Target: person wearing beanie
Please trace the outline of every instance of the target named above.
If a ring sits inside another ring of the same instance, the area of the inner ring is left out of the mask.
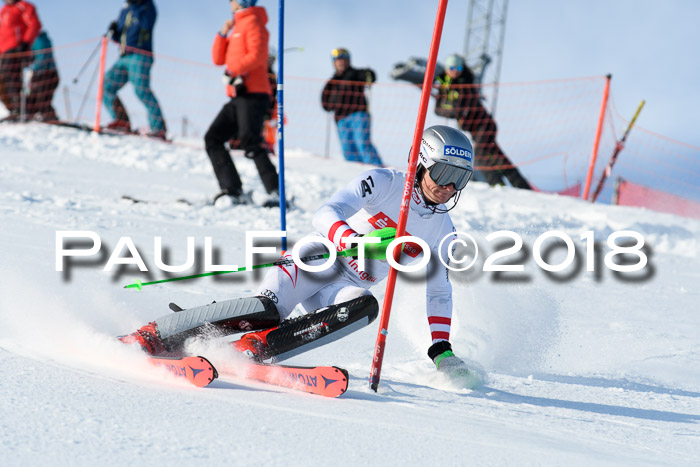
[[[257,0],[240,0],[236,2],[240,7],[240,9],[244,9],[252,6],[256,6]]]
[[[470,133],[474,142],[474,149],[475,165],[483,169],[479,172],[490,185],[503,185],[506,178],[513,187],[524,189],[533,189],[517,168],[508,158],[496,141],[497,127],[496,122],[483,105],[479,89],[474,82],[474,76],[462,57],[454,53],[446,58],[444,72],[437,76],[435,83],[438,93],[436,98],[435,113],[440,116],[457,120],[462,130]],[[491,168],[496,166],[507,167],[499,169]]]
[[[120,56],[109,71],[105,75],[103,101],[112,119],[107,128],[115,131],[128,133],[132,131],[127,111],[117,94],[123,86],[130,82],[137,97],[146,107],[150,129],[149,136],[160,139],[166,139],[166,126],[160,105],[150,86],[150,76],[153,63],[153,32],[158,14],[153,0],[127,0],[120,11],[118,18],[109,25],[107,36],[120,45]]]
[[[371,123],[368,105],[365,95],[365,87],[371,85],[376,79],[374,71],[368,68],[364,69],[353,68],[350,64],[350,54],[347,49],[338,48],[333,50],[331,54],[335,72],[331,79],[326,83],[321,96],[321,103],[324,110],[334,113],[343,152],[346,160],[382,166],[382,162],[375,148],[371,142],[370,129]]]

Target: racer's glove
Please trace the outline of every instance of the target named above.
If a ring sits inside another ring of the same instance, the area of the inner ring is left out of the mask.
[[[392,227],[385,227],[385,228],[374,230],[364,235],[359,235],[357,236],[372,237],[378,237],[381,241],[378,243],[366,243],[364,246],[364,255],[365,259],[381,260],[386,261],[387,248],[391,242],[395,239],[396,233],[396,229]],[[350,256],[357,260],[359,252],[360,245],[356,245],[341,252],[343,256]]]

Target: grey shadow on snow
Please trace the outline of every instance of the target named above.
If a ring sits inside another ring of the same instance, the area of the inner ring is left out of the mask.
[[[626,380],[627,379],[613,380],[597,377],[568,376],[564,375],[538,374],[533,375],[537,380],[569,384],[582,385],[591,387],[610,388],[619,388],[631,391],[640,392],[649,392],[653,393],[686,397],[700,398],[700,392],[695,392],[668,388]]]
[[[523,395],[485,386],[468,395],[473,396],[477,395],[501,402],[515,404],[528,404],[541,407],[547,407],[562,408],[605,415],[620,416],[649,420],[682,423],[700,423],[700,414],[689,414],[649,409],[645,409],[587,402],[574,401],[536,396]],[[559,375],[539,374],[535,376],[537,380],[590,387],[607,388],[618,388],[641,393],[650,393],[700,398],[700,393],[696,392],[673,389],[625,380],[613,380],[595,377],[583,377]]]
[[[396,387],[401,386],[405,386],[411,388],[423,388],[427,387],[418,384],[403,382],[399,382],[386,379],[380,381],[377,394],[369,388],[369,383],[365,377],[365,381],[367,384],[367,392],[349,389],[339,398],[358,400],[363,400],[373,402],[397,402],[397,397],[403,400],[408,399],[420,399],[420,396],[414,395],[397,390]],[[351,374],[349,380],[357,379],[362,380],[363,378],[359,376],[355,376]]]
[[[615,416],[621,416],[639,419],[680,423],[700,423],[700,415],[620,406],[613,405],[516,394],[487,386],[483,386],[464,394],[453,392],[457,396],[482,398],[515,405],[527,404],[539,407],[561,408],[597,414]],[[538,380],[605,388],[622,388],[630,391],[655,393],[689,397],[700,397],[700,393],[666,388],[623,380],[607,380],[603,378],[593,378],[571,377],[559,375],[537,375]],[[397,390],[397,387],[416,388],[426,388],[427,386],[414,383],[385,380],[380,383],[380,393],[366,392],[349,390],[341,397],[374,402],[396,402],[396,398],[405,399],[415,399],[420,397]],[[390,392],[383,394],[381,389],[382,385],[390,387]],[[437,391],[441,390],[432,388]]]
[[[238,384],[228,380],[216,379],[207,386],[207,390],[238,390],[259,393],[263,391],[270,393],[281,392],[285,391],[285,389],[281,387],[275,390],[275,386],[269,386],[265,387],[265,383],[256,384],[255,381],[245,381],[249,384]]]
[[[491,400],[518,405],[525,404],[541,407],[561,408],[604,415],[628,417],[647,420],[662,421],[680,423],[700,423],[700,415],[670,412],[650,409],[644,409],[596,403],[574,401],[534,396],[522,395],[484,386],[478,390],[484,393],[483,397]],[[475,395],[474,391],[470,396]]]

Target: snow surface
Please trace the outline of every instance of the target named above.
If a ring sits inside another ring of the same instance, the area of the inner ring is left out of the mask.
[[[114,338],[168,312],[171,300],[184,307],[251,295],[262,271],[148,286],[141,292],[121,287],[136,280],[162,279],[164,275],[155,269],[153,237],[162,236],[170,265],[185,262],[186,236],[194,236],[200,255],[205,236],[213,237],[220,264],[243,263],[246,230],[279,230],[279,210],[245,206],[187,206],[173,201],[180,197],[201,201],[216,192],[215,178],[199,141],[170,145],[135,137],[97,136],[76,130],[33,124],[0,126],[0,460],[1,465],[213,465],[673,465],[700,465],[700,222],[634,208],[595,205],[571,198],[470,183],[452,216],[458,229],[473,234],[482,249],[477,268],[494,248],[484,237],[499,230],[511,230],[523,236],[525,252],[508,259],[524,263],[525,272],[500,274],[474,271],[453,274],[455,306],[452,342],[456,353],[485,369],[488,383],[475,391],[452,388],[439,379],[425,353],[431,342],[424,314],[424,289],[417,279],[402,276],[398,283],[379,392],[369,390],[368,377],[378,322],[342,340],[292,359],[289,363],[338,365],[350,370],[350,389],[338,399],[328,399],[224,376],[203,390],[191,387],[148,365],[139,350],[118,343]],[[310,231],[313,212],[333,192],[367,167],[289,150],[285,161],[289,195],[298,207],[286,217],[290,245]],[[572,236],[579,259],[586,248],[579,235],[590,229],[602,246],[595,272],[586,272],[585,263],[550,277],[536,266],[531,253],[536,237],[555,228]],[[616,275],[601,265],[608,234],[623,229],[639,231],[648,245],[649,265],[640,273]],[[56,234],[58,230],[95,231],[104,243],[99,258],[80,259],[63,273],[56,271]],[[152,273],[146,277],[131,266],[109,272],[101,270],[121,237],[131,237]],[[263,190],[251,161],[235,156],[246,186],[259,201]],[[242,364],[225,348],[202,348],[217,367]],[[134,205],[120,198],[125,194],[158,202]],[[385,284],[380,283],[372,290],[381,301]]]

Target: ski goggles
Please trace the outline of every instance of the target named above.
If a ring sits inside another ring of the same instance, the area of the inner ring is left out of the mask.
[[[455,71],[463,71],[463,66],[450,66],[449,65],[448,70]]]
[[[452,184],[454,184],[456,190],[459,191],[465,188],[472,176],[473,172],[472,170],[447,164],[441,162],[437,162],[428,169],[431,178],[438,186],[446,186]]]

